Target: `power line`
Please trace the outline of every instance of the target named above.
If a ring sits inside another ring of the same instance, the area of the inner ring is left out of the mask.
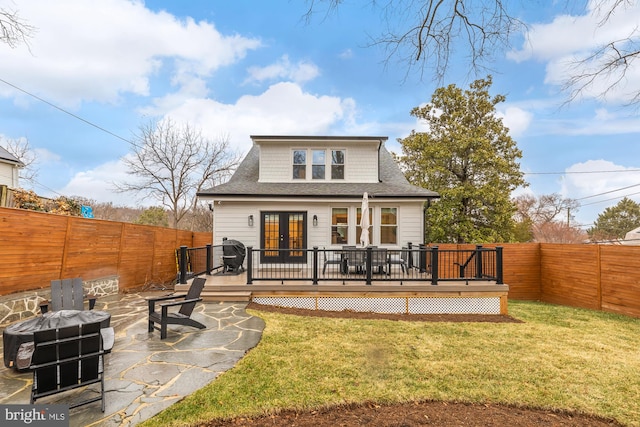
[[[640,172],[640,169],[625,169],[623,170],[614,170],[592,171],[575,171],[553,172],[524,172],[525,175],[556,175],[577,174],[584,174],[607,173],[612,173],[635,172]]]
[[[46,104],[87,124],[95,128],[112,136],[130,144],[135,145],[134,143],[102,127],[83,118],[60,107],[44,99],[21,88],[1,78],[0,77],[0,81],[11,87]]]
[[[588,203],[579,205],[579,207],[581,207],[596,204],[605,202],[622,198],[629,196],[640,194],[640,192],[634,192],[636,193],[632,193],[621,196],[616,197],[599,201],[593,202]]]
[[[635,187],[640,186],[640,184],[635,184],[628,186],[624,187],[593,195],[575,199],[577,201],[599,196],[604,195],[623,190]],[[636,194],[638,193],[633,193]]]

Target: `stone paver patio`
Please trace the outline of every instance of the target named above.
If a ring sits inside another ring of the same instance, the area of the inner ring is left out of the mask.
[[[246,303],[218,302],[198,303],[192,317],[206,325],[206,330],[177,325],[169,325],[167,338],[161,341],[159,331],[147,332],[147,304],[145,298],[158,293],[151,294],[128,294],[98,298],[96,309],[111,312],[111,325],[115,331],[115,342],[112,352],[105,356],[105,412],[101,413],[99,401],[70,410],[70,426],[132,426],[153,416],[164,409],[212,381],[219,375],[229,369],[260,341],[265,322],[258,318],[245,313]],[[0,404],[29,404],[32,377],[31,372],[21,372],[2,367],[0,371]],[[37,404],[56,403],[65,404],[77,397],[77,393],[91,393],[95,385],[86,390],[71,391],[38,400]]]

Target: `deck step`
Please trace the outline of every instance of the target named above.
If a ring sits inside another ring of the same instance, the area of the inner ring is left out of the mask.
[[[244,291],[226,292],[204,291],[200,294],[204,301],[211,302],[217,301],[238,302],[247,302],[251,300],[251,292]]]

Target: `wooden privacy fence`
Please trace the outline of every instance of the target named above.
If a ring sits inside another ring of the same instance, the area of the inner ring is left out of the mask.
[[[150,284],[166,284],[175,279],[177,271],[175,249],[182,245],[197,246],[211,242],[212,233],[202,233],[158,227],[50,214],[11,208],[0,208],[0,296],[16,292],[48,288],[51,280],[69,277],[81,277],[88,280],[111,276],[119,276],[119,290],[124,292]]]
[[[202,247],[212,242],[212,233],[200,233],[157,227],[56,215],[9,208],[0,208],[0,295],[49,287],[50,279],[80,276],[87,280],[115,275],[119,276],[120,291],[124,292],[150,284],[168,283],[177,277],[176,250],[179,246]],[[483,247],[503,246],[503,282],[509,286],[509,299],[536,300],[565,305],[595,309],[640,317],[640,246],[622,246],[531,243],[515,244],[502,243]],[[474,249],[474,245],[438,244],[440,250]]]

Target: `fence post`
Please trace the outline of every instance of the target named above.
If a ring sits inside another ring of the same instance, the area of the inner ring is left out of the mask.
[[[476,261],[476,279],[481,279],[483,274],[483,270],[482,251],[482,245],[476,245],[475,253]]]
[[[432,272],[431,285],[437,285],[438,283],[438,246],[436,245],[431,247],[431,270]],[[426,251],[425,253],[425,260],[426,258]]]
[[[372,283],[372,249],[370,246],[366,248],[366,260],[365,258],[366,264],[365,262],[366,268],[366,285],[371,285]]]
[[[247,253],[247,285],[251,285],[252,283],[252,277],[253,251],[253,247],[249,245],[246,249]]]
[[[211,276],[211,272],[213,268],[213,249],[212,244],[207,244],[206,247],[206,274]]]
[[[407,269],[407,270],[411,269],[413,266],[413,257],[412,246],[412,242],[408,242],[407,245],[409,255],[408,257],[407,264],[408,262]]]
[[[184,246],[180,246],[179,251],[179,262],[180,272],[179,283],[182,284],[186,284],[187,282],[186,277],[187,279],[187,246],[182,245]]]
[[[312,280],[313,285],[318,285],[318,247],[314,245],[313,250],[313,282]],[[325,255],[326,257],[326,252]]]
[[[503,284],[503,248],[504,247],[498,246],[494,249],[496,249],[496,284]]]

